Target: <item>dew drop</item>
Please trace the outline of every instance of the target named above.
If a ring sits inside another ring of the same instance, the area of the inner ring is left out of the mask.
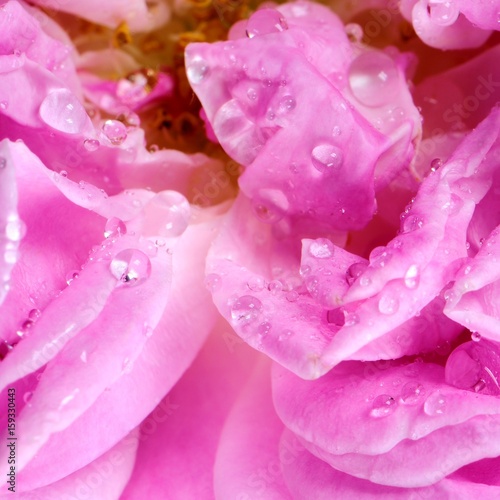
[[[399,300],[395,297],[389,294],[383,294],[379,300],[378,307],[380,313],[386,315],[390,315],[394,314],[398,311],[399,305]]]
[[[478,332],[472,332],[471,335],[471,340],[475,342],[479,342],[480,341],[482,337],[480,333]]]
[[[253,276],[251,277],[250,277],[247,283],[248,288],[253,291],[261,291],[263,290],[265,286],[265,279],[259,276]]]
[[[121,121],[109,119],[104,122],[102,126],[102,130],[105,136],[113,145],[117,146],[122,144],[127,138],[127,131],[126,127]]]
[[[381,246],[373,249],[369,256],[370,265],[374,267],[384,267],[389,261],[392,257],[392,253],[385,247]]]
[[[262,337],[264,337],[268,334],[272,327],[271,323],[267,321],[265,321],[258,326],[257,330],[258,334]]]
[[[35,321],[40,318],[41,314],[41,311],[38,309],[33,309],[29,312],[28,317],[28,318],[34,322]]]
[[[69,286],[74,280],[79,278],[79,273],[76,271],[70,271],[66,276],[66,282]]]
[[[367,262],[358,262],[353,264],[347,269],[346,274],[346,280],[349,286],[350,286],[364,273],[368,266]]]
[[[183,195],[175,191],[166,190],[155,195],[148,203],[144,210],[144,214],[143,233],[147,235],[154,235],[166,237],[177,237],[184,233],[188,226],[191,214],[190,204]]]
[[[65,133],[72,134],[79,134],[90,121],[84,107],[73,93],[66,89],[58,89],[49,93],[42,102],[40,106],[39,113],[42,120],[49,126],[55,130]]]
[[[440,158],[436,158],[431,161],[431,171],[435,171],[439,169],[443,164],[442,160]]]
[[[24,393],[23,398],[24,403],[28,405],[29,406],[31,406],[30,402],[33,396],[33,392],[29,391]]]
[[[428,0],[429,16],[432,22],[440,26],[449,26],[455,23],[459,16],[460,12],[458,8],[453,1],[443,0]]]
[[[139,285],[148,279],[151,273],[151,263],[149,257],[142,251],[135,249],[127,249],[118,253],[112,260],[110,265],[110,269],[113,276],[122,283],[131,286]]]
[[[8,101],[4,100],[3,100],[1,101],[0,102],[0,110],[6,110],[8,107]]]
[[[331,258],[334,252],[334,247],[330,240],[324,238],[320,238],[315,240],[310,244],[309,249],[309,254],[313,257],[318,259],[322,259]]]
[[[287,30],[288,28],[286,21],[280,12],[274,9],[268,8],[257,10],[249,19],[246,28],[246,33],[248,38],[265,35],[273,33],[278,33]]]
[[[293,302],[297,301],[299,297],[299,293],[297,291],[293,290],[292,290],[288,292],[285,297],[288,302]]]
[[[341,135],[341,128],[338,126],[334,126],[332,131],[332,135],[335,137],[337,137]]]
[[[282,97],[279,102],[278,108],[281,113],[287,113],[291,111],[296,108],[296,103],[295,99],[291,96],[289,95],[285,95],[287,96]]]
[[[283,285],[280,280],[274,280],[270,282],[268,286],[268,290],[274,295],[275,295],[283,290]]]
[[[207,289],[211,292],[212,292],[216,291],[219,287],[221,283],[221,277],[217,274],[213,273],[209,273],[205,278],[205,285]]]
[[[373,400],[372,404],[372,408],[370,414],[372,417],[379,418],[385,417],[393,413],[397,406],[397,402],[391,395],[383,394],[378,396]]]
[[[445,396],[438,391],[437,391],[430,394],[426,400],[424,404],[424,411],[427,415],[431,416],[435,416],[440,415],[445,413],[446,409],[446,400]]]
[[[63,170],[62,169],[59,173],[60,176],[64,178],[67,178],[68,174],[67,171]]]
[[[11,241],[15,242],[19,242],[25,236],[26,232],[26,226],[24,222],[20,219],[16,218],[7,222],[5,229],[5,234],[7,238]]]
[[[252,200],[252,208],[256,216],[264,223],[273,224],[281,220],[286,214],[289,208],[289,202],[284,192],[276,189],[262,189]]]
[[[421,399],[425,391],[423,386],[417,382],[408,382],[402,387],[401,392],[401,397],[400,395],[401,400],[404,404],[411,405],[417,404]]]
[[[368,287],[372,282],[370,278],[366,276],[361,276],[359,279],[359,285],[363,287]]]
[[[208,79],[210,73],[210,69],[208,63],[204,59],[199,56],[194,57],[186,61],[186,72],[189,80],[191,84],[197,85]]]
[[[349,84],[354,97],[361,103],[367,106],[374,107],[378,107],[389,103],[398,92],[399,80],[399,76],[397,68],[392,58],[387,55],[377,51],[370,51],[358,56],[352,63],[349,69]]]
[[[94,139],[87,139],[85,140],[84,141],[84,147],[87,151],[92,152],[93,152],[99,149],[100,145],[100,143],[98,140]]]
[[[353,313],[345,313],[345,321],[344,326],[354,326],[359,323],[360,319],[357,313],[351,312]]]
[[[407,233],[412,232],[420,228],[422,228],[423,224],[423,220],[419,217],[415,215],[410,215],[403,220],[402,231],[403,233]]]
[[[233,320],[239,324],[247,324],[252,322],[256,320],[260,315],[263,307],[261,301],[255,297],[248,295],[244,295],[236,300],[231,307],[231,316]]]
[[[404,283],[407,288],[412,289],[416,288],[418,286],[420,277],[419,273],[418,266],[414,264],[412,264],[408,269],[405,274],[404,277]]]
[[[473,341],[466,342],[458,346],[448,357],[445,368],[445,379],[447,383],[455,387],[476,392],[480,391],[483,394],[494,395],[500,395],[500,348],[494,343],[487,340],[481,340],[481,342]]]
[[[308,265],[302,265],[299,270],[300,275],[303,277],[305,277],[310,274],[311,271],[311,267]]]
[[[84,349],[84,352],[83,350],[80,356],[80,360],[84,363],[87,363],[87,353]]]
[[[247,91],[247,96],[250,100],[254,101],[257,99],[258,95],[257,91],[253,88],[249,88]]]
[[[0,157],[0,170],[2,170],[6,167],[7,163],[7,161],[4,157]]]
[[[331,144],[323,143],[318,145],[312,150],[311,157],[313,165],[320,173],[330,173],[340,167],[343,162],[343,154],[341,149]]]
[[[108,219],[105,225],[104,233],[104,237],[107,238],[114,237],[118,237],[124,235],[127,231],[125,223],[120,219],[116,217],[111,217],[113,218]]]
[[[295,333],[291,330],[285,330],[281,332],[278,337],[278,341],[282,342],[287,340],[293,336],[294,334]]]

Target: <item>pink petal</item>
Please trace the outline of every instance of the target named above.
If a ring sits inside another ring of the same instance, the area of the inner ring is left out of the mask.
[[[261,362],[254,372],[252,377],[234,405],[223,429],[218,448],[214,472],[214,485],[215,495],[218,500],[229,500],[235,498],[277,500],[292,498],[283,482],[281,471],[281,463],[296,452],[295,447],[285,450],[280,457],[279,446],[283,425],[277,417],[273,407],[269,377],[269,365]]]
[[[218,224],[217,218],[204,223],[190,226],[180,238],[173,252],[173,273],[170,297],[156,329],[144,331],[147,338],[137,359],[116,382],[102,392],[91,407],[82,414],[66,429],[51,435],[48,441],[19,475],[20,484],[26,489],[37,488],[55,481],[90,463],[115,444],[137,426],[154,410],[152,418],[160,420],[171,411],[174,401],[167,400],[161,401],[191,363],[216,321],[217,313],[203,283],[205,255]],[[46,466],[47,462],[55,465],[48,471]],[[143,336],[142,324],[137,334]],[[90,362],[90,350],[86,359]],[[88,434],[88,429],[93,429],[92,433]]]
[[[457,389],[444,383],[444,369],[431,363],[404,364],[387,362],[365,363],[345,362],[320,379],[313,382],[302,380],[281,368],[275,367],[273,382],[273,397],[278,414],[288,428],[298,436],[308,450],[337,469],[357,477],[381,484],[404,487],[417,487],[433,484],[464,465],[488,457],[496,457],[499,453],[500,413],[497,398]]]
[[[214,333],[205,345],[196,361],[170,393],[168,397],[172,404],[177,406],[170,413],[169,417],[162,420],[157,419],[153,428],[148,419],[143,424],[136,464],[132,478],[123,495],[123,499],[147,498],[161,498],[166,492],[173,498],[214,498],[213,484],[214,464],[220,435],[227,415],[237,395],[248,377],[255,360],[255,353],[243,347],[230,353],[222,333],[226,327],[219,321]]]

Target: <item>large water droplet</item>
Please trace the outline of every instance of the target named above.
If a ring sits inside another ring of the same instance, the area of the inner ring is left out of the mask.
[[[408,405],[412,405],[416,404],[421,400],[423,395],[425,391],[423,386],[417,382],[408,382],[402,387],[401,394],[400,398],[403,403]]]
[[[208,78],[210,74],[210,69],[207,62],[200,56],[196,56],[192,58],[186,60],[186,72],[189,80],[191,84],[200,84]]]
[[[94,139],[87,139],[85,140],[84,141],[84,147],[87,151],[92,152],[93,152],[99,149],[100,145],[100,143],[98,140]]]
[[[105,136],[112,144],[117,146],[121,144],[126,140],[127,136],[127,129],[125,125],[121,121],[115,120],[110,120],[105,121],[102,126],[102,129]]]
[[[422,227],[423,225],[423,221],[419,216],[413,215],[411,215],[406,217],[403,221],[402,230],[403,233],[407,233],[412,232]]]
[[[191,213],[190,205],[186,198],[181,194],[175,191],[166,190],[156,194],[148,203],[144,210],[145,215],[143,229],[143,233],[147,235],[154,235],[168,237],[175,237],[179,236],[187,229]]]
[[[397,406],[397,402],[391,395],[383,394],[378,396],[373,400],[372,404],[372,408],[370,412],[370,416],[378,418],[385,417],[393,413]]]
[[[325,238],[319,238],[312,242],[309,247],[309,252],[311,256],[320,259],[324,259],[332,257],[334,251],[334,247],[331,241]]]
[[[112,217],[108,219],[105,225],[104,234],[105,238],[114,237],[118,237],[124,235],[127,231],[125,223],[120,219],[116,217]]]
[[[42,120],[53,129],[70,134],[79,134],[90,120],[83,106],[72,92],[66,89],[58,89],[49,93],[42,102],[40,106],[39,113]]]
[[[317,170],[323,173],[330,173],[341,167],[343,160],[343,154],[341,149],[331,144],[323,143],[318,145],[312,150],[311,157],[313,165]]]
[[[388,104],[398,92],[399,80],[399,76],[397,68],[391,57],[378,51],[369,51],[357,57],[352,63],[349,69],[349,83],[352,93],[359,102],[367,106],[376,107]]]
[[[424,411],[427,415],[432,416],[437,416],[445,413],[446,409],[446,397],[437,391],[429,395],[424,404]]]
[[[249,323],[255,321],[259,317],[262,310],[262,304],[260,300],[250,295],[246,295],[239,298],[235,301],[231,307],[231,316],[233,320],[239,324],[244,324]]]
[[[116,279],[125,284],[132,286],[140,284],[149,278],[151,271],[151,263],[149,257],[142,251],[135,249],[129,249],[119,252],[112,260],[110,266],[111,272]]]
[[[384,267],[389,261],[392,257],[392,252],[385,247],[381,246],[374,248],[371,252],[369,256],[370,265],[374,267]]]
[[[249,38],[252,38],[256,36],[260,36],[272,33],[276,33],[284,31],[288,29],[286,21],[280,12],[274,9],[265,8],[259,10],[253,14],[247,22],[246,33]]]
[[[346,280],[349,285],[352,285],[364,272],[367,269],[368,265],[366,262],[358,262],[353,264],[347,269],[346,274]]]
[[[500,395],[500,347],[495,343],[485,340],[479,342],[469,341],[457,347],[448,357],[445,368],[445,379],[447,383],[455,387],[485,394],[492,395]]]
[[[429,16],[432,22],[440,26],[449,26],[455,23],[460,13],[458,8],[453,1],[445,0],[428,0]]]
[[[395,314],[398,310],[399,306],[399,302],[398,298],[390,294],[386,293],[386,294],[382,295],[379,300],[378,307],[380,313],[386,315],[390,315]]]

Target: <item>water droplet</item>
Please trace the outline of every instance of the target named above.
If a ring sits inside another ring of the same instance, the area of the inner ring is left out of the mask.
[[[127,374],[131,373],[133,366],[133,362],[129,359],[131,358],[125,357],[122,364],[122,373]]]
[[[500,395],[500,349],[497,344],[486,340],[481,340],[481,342],[473,341],[466,342],[457,347],[448,357],[445,368],[445,379],[448,384],[458,388],[477,392],[477,388],[481,386],[481,393],[491,395]],[[477,385],[480,381],[484,381],[479,386]]]
[[[98,140],[94,139],[88,139],[84,140],[84,147],[87,151],[92,152],[96,151],[100,146],[100,142]]]
[[[424,411],[427,415],[431,416],[435,416],[440,415],[445,413],[446,407],[446,400],[445,396],[438,391],[431,393],[424,403]]]
[[[28,391],[24,393],[23,397],[23,401],[29,406],[31,406],[30,402],[33,396],[33,392],[29,391]]]
[[[249,39],[256,36],[260,36],[272,33],[276,33],[284,31],[288,29],[286,21],[280,12],[274,9],[266,8],[259,10],[252,15],[247,22],[246,33]]]
[[[344,326],[354,326],[359,323],[360,319],[357,313],[351,312],[353,313],[345,313],[345,321]]]
[[[343,162],[343,154],[341,149],[331,144],[323,143],[318,145],[312,150],[311,157],[313,165],[317,170],[323,173],[330,173],[340,167]]]
[[[235,301],[231,307],[231,316],[233,320],[239,324],[244,324],[252,322],[256,320],[260,315],[263,307],[261,301],[255,297],[250,295],[246,295],[239,298]]]
[[[384,267],[389,261],[392,257],[392,253],[386,247],[381,246],[374,248],[371,252],[369,256],[370,265],[373,267]]]
[[[399,307],[399,300],[394,296],[387,294],[383,294],[379,300],[378,307],[380,313],[386,315],[391,315],[396,313]]]
[[[79,274],[78,271],[70,271],[66,276],[66,282],[69,286],[73,281],[74,280],[79,278]]]
[[[337,309],[329,310],[327,312],[327,322],[331,324],[333,324],[337,326],[344,326],[346,318],[345,313],[343,308],[335,308]]]
[[[451,216],[453,216],[457,214],[461,209],[464,203],[462,198],[456,194],[452,193],[450,197],[450,200],[445,203],[441,208],[444,212]]]
[[[389,103],[398,92],[399,80],[399,76],[397,68],[392,58],[385,54],[378,51],[369,51],[358,56],[352,63],[349,69],[349,83],[352,93],[359,102],[367,106],[374,107],[378,107]]]
[[[475,342],[479,342],[480,341],[482,337],[480,333],[478,332],[472,332],[471,335],[471,340]]]
[[[367,262],[358,262],[353,264],[347,269],[346,274],[346,280],[349,286],[350,286],[364,273],[368,266]]]
[[[29,319],[33,321],[33,322],[40,318],[41,314],[41,311],[38,309],[32,309],[29,313],[28,315]]]
[[[87,353],[84,349],[84,352],[83,350],[80,356],[81,361],[84,363],[88,362],[87,361]]]
[[[281,220],[287,213],[289,206],[289,202],[285,194],[281,190],[273,189],[262,189],[252,200],[252,208],[257,217],[264,223],[273,224]]]
[[[18,242],[25,236],[26,232],[26,226],[24,222],[20,219],[16,218],[7,222],[5,229],[5,234],[8,239],[14,242]]]
[[[219,287],[221,283],[221,277],[217,274],[213,273],[209,273],[205,278],[205,285],[207,289],[211,292],[212,292],[216,291]]]
[[[299,270],[299,272],[302,277],[304,277],[310,274],[311,270],[311,267],[308,265],[302,265]]]
[[[341,135],[341,128],[338,126],[334,126],[332,131],[332,135],[335,137],[337,137]]]
[[[148,203],[144,210],[145,216],[143,226],[143,233],[147,235],[157,235],[167,237],[176,237],[181,235],[187,229],[191,213],[190,205],[186,198],[181,194],[175,191],[166,190],[156,194]]]
[[[195,85],[203,82],[209,77],[210,73],[210,69],[207,62],[199,56],[194,57],[186,60],[186,72],[190,83]]]
[[[102,130],[105,136],[113,145],[117,146],[122,144],[126,140],[127,136],[127,130],[125,125],[121,122],[117,120],[113,120],[109,119],[104,122],[102,126]]]
[[[443,164],[442,160],[440,158],[436,158],[431,161],[431,171],[437,171]]]
[[[401,392],[401,400],[404,404],[411,405],[418,403],[421,399],[425,391],[423,386],[417,382],[408,382],[402,387]]]
[[[264,337],[268,334],[272,327],[271,323],[265,321],[258,326],[257,330],[258,334],[262,337]]]
[[[270,282],[268,286],[268,290],[274,295],[275,295],[283,290],[283,285],[280,280],[274,280]]]
[[[1,170],[5,168],[7,164],[7,160],[3,157],[0,157],[0,170]]]
[[[366,276],[362,275],[359,279],[359,285],[363,287],[368,287],[372,282],[370,278]]]
[[[59,173],[60,176],[64,178],[67,178],[68,174],[67,171],[63,170],[62,169]]]
[[[328,239],[324,238],[319,238],[312,242],[309,247],[309,252],[312,257],[320,259],[331,258],[334,252],[334,247],[332,243]]]
[[[408,233],[416,230],[423,227],[423,220],[419,217],[415,215],[411,215],[405,218],[404,218],[402,226],[402,232],[404,233]]]
[[[286,300],[290,302],[294,302],[298,300],[299,296],[299,293],[293,289],[286,294]]]
[[[135,249],[128,249],[120,252],[111,260],[110,269],[114,277],[122,283],[132,286],[140,284],[149,278],[151,271],[151,262],[147,255],[142,251]]]
[[[104,237],[107,238],[114,237],[118,237],[124,235],[127,231],[125,223],[120,219],[116,217],[112,217],[106,221],[104,232]]]
[[[391,395],[383,394],[378,396],[373,400],[372,404],[372,408],[370,414],[372,417],[379,418],[385,417],[393,413],[397,406],[397,402]]]
[[[282,342],[287,340],[294,335],[294,332],[291,330],[285,330],[281,332],[278,337],[278,341]]]
[[[416,288],[418,286],[420,277],[419,273],[418,266],[414,264],[412,264],[408,269],[404,276],[404,283],[407,288],[412,289]]]
[[[251,277],[250,277],[247,283],[248,288],[253,291],[259,291],[263,290],[265,286],[265,279],[259,276],[253,276]]]
[[[154,328],[147,324],[144,325],[143,333],[146,338],[151,338],[154,332]]]
[[[61,132],[71,134],[77,134],[81,132],[90,120],[84,108],[75,95],[67,89],[58,89],[49,93],[42,102],[40,106],[39,113],[42,120],[50,127]]]
[[[362,40],[363,36],[363,30],[361,26],[359,24],[355,23],[349,23],[345,25],[345,31],[348,37],[351,42],[359,42]]]
[[[287,96],[282,97],[279,102],[278,108],[281,113],[286,113],[291,111],[296,108],[296,103],[295,99],[291,96],[289,95],[285,95]]]
[[[247,92],[247,96],[250,100],[254,101],[257,99],[258,95],[257,91],[255,89],[251,88],[249,88]]]
[[[429,16],[432,22],[440,26],[449,26],[455,23],[459,16],[460,12],[457,6],[452,1],[444,0],[428,0]]]
[[[8,101],[4,100],[0,101],[0,109],[2,110],[6,110],[8,107]]]

